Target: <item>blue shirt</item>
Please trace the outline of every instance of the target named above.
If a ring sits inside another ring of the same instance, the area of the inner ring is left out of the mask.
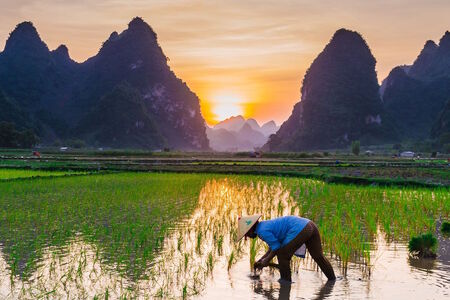
[[[289,243],[292,240],[300,233],[310,220],[308,219],[295,216],[286,216],[264,221],[260,221],[257,225],[256,229],[256,233],[263,241],[267,243],[272,251],[275,251]]]

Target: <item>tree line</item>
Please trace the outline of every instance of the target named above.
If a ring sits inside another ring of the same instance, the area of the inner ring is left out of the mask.
[[[21,130],[17,129],[14,123],[7,122],[3,121],[4,122],[0,122],[0,147],[7,148],[31,148],[36,145],[39,141],[39,139],[31,129],[25,129]]]

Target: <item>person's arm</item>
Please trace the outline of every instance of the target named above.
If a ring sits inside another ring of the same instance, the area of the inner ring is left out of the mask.
[[[276,252],[281,246],[280,242],[278,240],[273,234],[270,230],[265,230],[263,231],[258,232],[259,237],[269,245],[269,249],[260,260],[259,259],[257,263],[255,263],[255,268],[259,268],[261,269],[269,265],[270,262],[276,254]]]
[[[271,250],[270,249],[255,263],[259,263],[270,254]]]
[[[267,257],[271,251],[269,247],[268,251],[259,259],[261,260]]]
[[[263,257],[254,264],[254,267],[257,269],[261,269],[269,265],[270,261],[276,256],[276,251],[273,251],[269,249]]]

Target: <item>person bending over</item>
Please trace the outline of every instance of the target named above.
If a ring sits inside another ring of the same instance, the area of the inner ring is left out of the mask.
[[[323,253],[319,231],[315,223],[308,219],[295,216],[286,216],[264,221],[259,221],[262,215],[258,214],[256,215],[240,217],[238,221],[238,234],[236,242],[244,237],[254,238],[258,237],[268,244],[269,250],[254,264],[255,268],[261,269],[269,265],[270,261],[277,256],[281,278],[291,282],[291,273],[290,262],[293,255],[305,244],[311,256],[329,280],[336,280],[333,268],[330,263],[325,257]]]

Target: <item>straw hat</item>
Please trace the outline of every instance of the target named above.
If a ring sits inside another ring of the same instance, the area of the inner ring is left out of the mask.
[[[237,236],[236,241],[237,242],[242,239],[245,235],[259,219],[263,215],[259,214],[255,214],[257,215],[239,217],[238,222],[238,232]]]

